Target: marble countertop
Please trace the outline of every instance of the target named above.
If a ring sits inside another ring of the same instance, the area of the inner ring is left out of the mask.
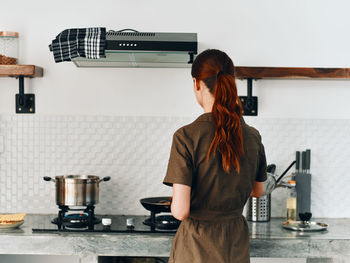
[[[28,214],[21,228],[10,230],[0,230],[0,254],[21,254],[44,255],[77,255],[81,257],[81,262],[97,262],[97,256],[150,256],[165,257],[169,255],[174,234],[164,233],[86,233],[67,232],[33,233],[31,228],[41,228],[52,227],[51,221],[56,215]],[[329,224],[328,230],[320,232],[304,233],[282,229],[281,225],[284,219],[280,218],[274,218],[269,222],[265,223],[261,222],[257,223],[248,222],[251,235],[250,249],[252,257],[329,257],[341,255],[350,257],[350,218],[346,219],[316,218],[312,220]],[[115,219],[125,223],[127,216],[115,216]],[[135,221],[145,220],[146,216],[134,216]]]

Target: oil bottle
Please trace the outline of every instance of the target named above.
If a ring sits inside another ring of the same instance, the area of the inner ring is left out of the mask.
[[[287,183],[289,183],[289,192],[286,203],[287,211],[287,220],[292,221],[296,221],[296,213],[297,199],[296,184],[295,180],[291,180]]]

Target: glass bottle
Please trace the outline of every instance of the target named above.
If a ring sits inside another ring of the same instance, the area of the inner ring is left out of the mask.
[[[296,181],[292,180],[291,180],[287,183],[289,183],[289,191],[286,204],[287,210],[287,220],[294,221],[296,221],[296,207],[297,203],[296,196],[297,198],[296,185]]]
[[[18,36],[19,36],[18,32],[2,31],[0,31],[0,65],[16,65],[18,62]]]

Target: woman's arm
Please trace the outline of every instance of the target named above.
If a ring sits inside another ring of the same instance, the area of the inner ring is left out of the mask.
[[[264,182],[261,182],[255,181],[253,187],[252,191],[250,195],[252,197],[256,197],[258,198],[262,196],[264,189]]]
[[[190,210],[190,201],[191,187],[186,185],[180,184],[173,184],[173,191],[171,207],[171,212],[173,216],[177,219],[182,221],[183,220],[189,216]]]

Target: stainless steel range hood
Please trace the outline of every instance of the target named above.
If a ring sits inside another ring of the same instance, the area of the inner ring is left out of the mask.
[[[106,35],[106,51],[105,49],[106,58],[96,59],[88,59],[80,57],[72,59],[77,67],[138,67],[161,68],[182,68],[191,67],[194,57],[197,53],[197,33],[163,33],[141,32],[109,31]]]

